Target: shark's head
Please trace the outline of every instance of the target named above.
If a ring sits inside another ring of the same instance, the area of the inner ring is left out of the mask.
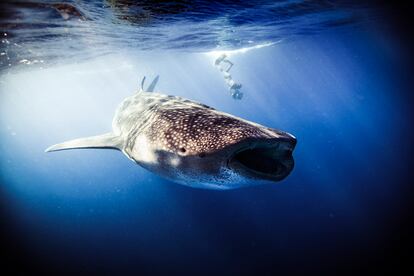
[[[169,109],[158,114],[149,128],[136,137],[134,145],[131,145],[131,150],[126,152],[131,158],[141,165],[176,182],[195,187],[219,189],[228,189],[259,184],[262,180],[273,181],[281,181],[292,171],[294,164],[292,153],[296,144],[296,138],[290,134],[275,129],[271,129],[227,114],[210,109],[194,107],[193,108]]]

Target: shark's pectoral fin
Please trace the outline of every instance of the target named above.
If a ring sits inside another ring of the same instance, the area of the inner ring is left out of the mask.
[[[106,134],[95,136],[83,138],[76,139],[54,145],[46,149],[45,152],[58,151],[62,150],[75,149],[100,148],[104,148],[115,149],[121,150],[123,145],[123,141],[120,137],[115,135],[112,133],[106,133]]]

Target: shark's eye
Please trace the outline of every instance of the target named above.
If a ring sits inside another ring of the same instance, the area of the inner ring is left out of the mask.
[[[180,152],[185,153],[186,151],[187,150],[183,147],[179,149]]]
[[[206,154],[203,152],[199,154],[200,159],[201,158],[205,157]]]

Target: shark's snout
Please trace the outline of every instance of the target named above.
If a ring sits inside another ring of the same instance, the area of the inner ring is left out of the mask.
[[[259,179],[275,181],[279,181],[287,177],[294,167],[294,160],[292,154],[293,151],[297,142],[295,137],[287,133],[284,133],[277,138],[270,138],[256,139],[251,141],[247,141],[237,146],[231,154],[228,160],[228,166],[229,168],[246,177],[254,179]]]

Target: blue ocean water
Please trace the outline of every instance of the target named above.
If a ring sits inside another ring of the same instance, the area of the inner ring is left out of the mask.
[[[245,274],[360,273],[393,264],[403,251],[398,248],[405,243],[410,203],[413,145],[410,49],[402,37],[404,33],[396,32],[383,6],[371,3],[294,1],[256,1],[245,3],[236,1],[156,2],[111,1],[71,2],[80,12],[65,12],[44,2],[16,2],[4,3],[0,24],[2,28],[0,86],[0,170],[1,224],[6,263],[15,271],[68,273],[133,274]],[[104,150],[77,150],[45,154],[44,150],[50,145],[70,139],[109,132],[116,107],[122,100],[137,90],[142,76],[153,77],[159,74],[160,78],[156,91],[185,97],[255,122],[292,133],[299,139],[294,153],[295,168],[283,182],[227,191],[193,189],[164,179],[137,166],[118,151]],[[213,63],[218,51],[225,51],[233,63],[232,76],[243,84],[243,100],[235,100],[230,96],[222,76]]]

